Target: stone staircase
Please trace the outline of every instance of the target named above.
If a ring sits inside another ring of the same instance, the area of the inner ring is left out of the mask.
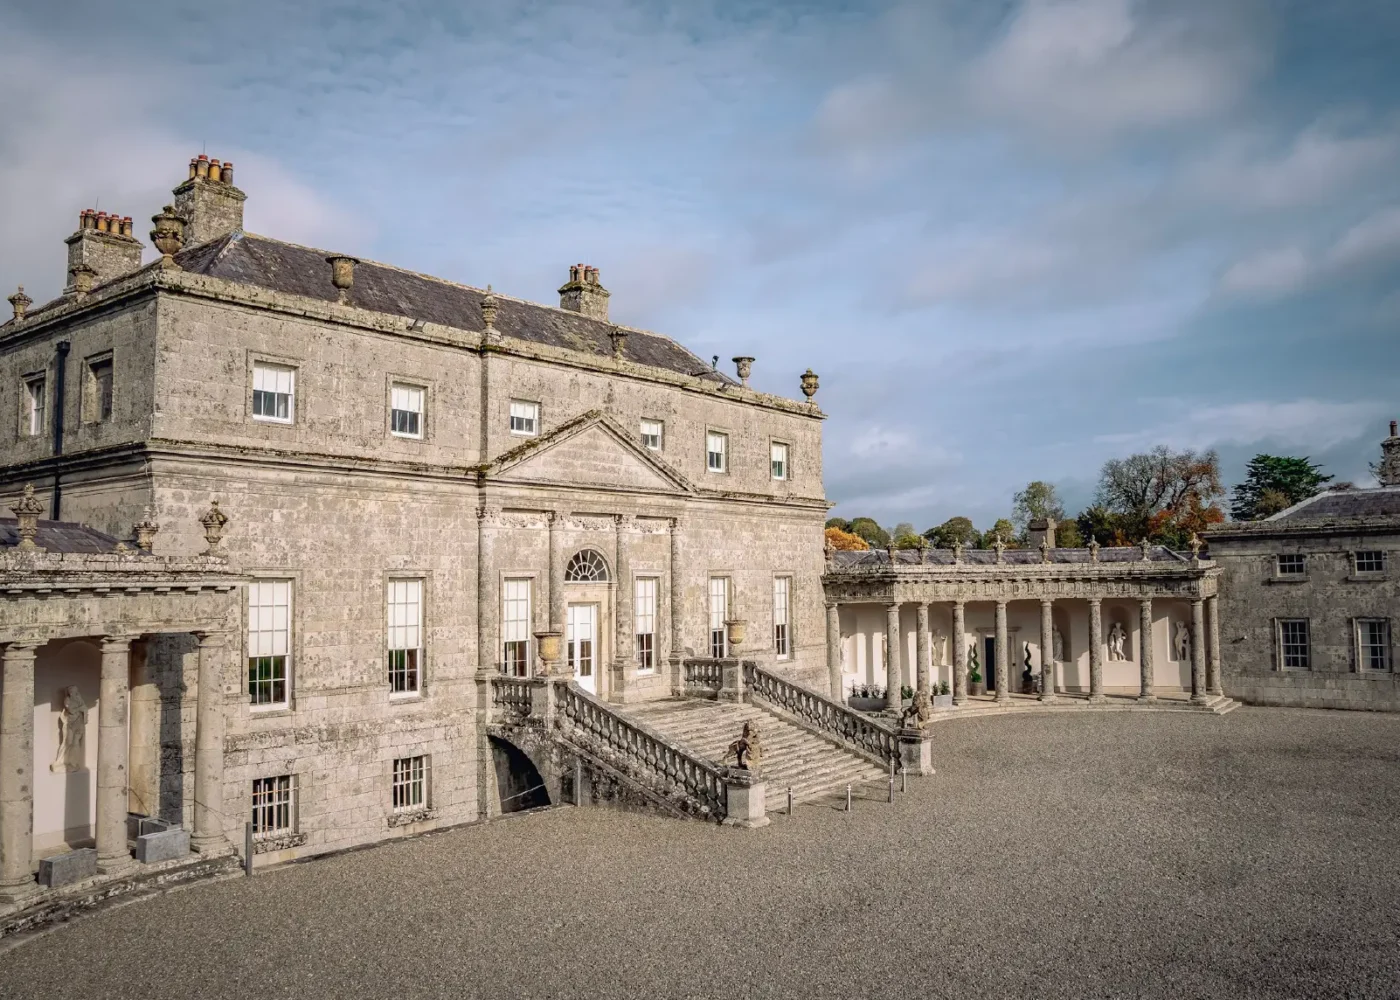
[[[618,708],[621,714],[667,738],[698,757],[720,764],[730,743],[738,738],[746,721],[758,725],[763,755],[760,765],[770,811],[784,808],[787,791],[791,787],[794,801],[810,800],[825,794],[844,790],[847,784],[858,785],[887,779],[888,772],[877,764],[755,704],[733,703],[696,699],[671,699]]]

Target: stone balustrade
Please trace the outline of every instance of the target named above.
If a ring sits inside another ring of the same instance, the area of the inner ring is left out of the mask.
[[[900,734],[892,728],[888,728],[869,716],[851,709],[837,702],[791,682],[751,661],[744,663],[745,683],[752,697],[836,740],[850,749],[885,766],[892,762],[899,766],[901,761]]]

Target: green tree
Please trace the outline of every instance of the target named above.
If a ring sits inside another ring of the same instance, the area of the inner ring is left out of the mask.
[[[1081,533],[1078,522],[1074,520],[1060,520],[1056,532],[1056,546],[1062,548],[1077,548],[1084,547],[1088,543]]]
[[[1015,548],[1020,547],[1014,526],[1009,519],[1002,518],[997,520],[989,530],[980,536],[978,548],[991,549],[994,545],[998,534],[1007,548]]]
[[[858,517],[850,521],[847,531],[863,539],[872,547],[881,548],[887,546],[890,540],[890,535],[873,519],[866,517]]]
[[[918,534],[911,523],[907,522],[900,522],[895,527],[891,533],[896,540],[905,535],[913,536]]]
[[[896,549],[916,549],[923,548],[928,546],[928,540],[920,535],[910,532],[900,534],[896,534],[893,539],[892,543]]]
[[[850,521],[837,517],[830,517],[825,523],[825,528],[835,528],[843,532],[849,532]]]
[[[969,518],[959,516],[955,516],[936,527],[929,529],[922,534],[936,547],[950,550],[958,540],[965,546],[975,546],[980,535]]]
[[[1245,481],[1234,488],[1230,514],[1236,520],[1245,521],[1263,518],[1302,501],[1321,492],[1334,477],[1322,474],[1319,466],[1306,457],[1277,456],[1258,454],[1247,464]]]
[[[1096,540],[1101,546],[1123,544],[1126,540],[1121,531],[1117,516],[1103,506],[1093,505],[1081,512],[1075,522],[1083,544],[1087,545],[1090,539]]]
[[[1012,522],[1018,535],[1024,537],[1029,523],[1033,520],[1049,518],[1062,522],[1065,518],[1065,510],[1054,485],[1048,482],[1036,480],[1031,482],[1022,490],[1013,495]]]
[[[1152,451],[1106,462],[1101,471],[1096,503],[1112,516],[1114,528],[1121,541],[1131,544],[1147,538],[1175,547],[1186,545],[1190,535],[1222,520],[1224,516],[1217,504],[1225,494],[1220,482],[1218,456],[1214,451],[1199,453],[1189,450],[1174,452],[1165,446],[1159,446]]]

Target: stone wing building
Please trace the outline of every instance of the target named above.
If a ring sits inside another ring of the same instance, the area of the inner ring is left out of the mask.
[[[1211,552],[1222,568],[1222,631],[1231,666],[1225,678],[1232,694],[1250,703],[1297,706],[1400,710],[1400,688],[1394,668],[1393,620],[1400,606],[1400,581],[1395,564],[1400,550],[1400,436],[1394,421],[1383,444],[1378,488],[1329,490],[1260,521],[1222,524],[1208,532]]]
[[[821,538],[825,512],[815,375],[805,373],[800,403],[749,388],[750,358],[738,358],[735,380],[664,335],[614,324],[597,268],[573,266],[554,307],[245,232],[232,166],[198,157],[153,226],[159,260],[144,267],[130,218],[85,211],[69,243],[67,285],[61,297],[37,307],[21,290],[9,298],[15,315],[0,328],[0,498],[10,505],[31,482],[49,522],[89,525],[111,550],[146,524],[152,559],[190,559],[205,549],[200,520],[215,499],[228,520],[222,544],[238,605],[213,646],[132,619],[120,628],[125,647],[108,644],[103,620],[79,616],[47,639],[22,626],[27,590],[0,603],[0,643],[6,644],[5,719],[30,718],[38,756],[65,711],[54,693],[76,684],[92,721],[140,686],[160,724],[132,723],[121,749],[157,770],[143,779],[162,791],[144,812],[192,826],[196,715],[217,704],[221,725],[219,833],[237,839],[252,816],[262,851],[282,859],[480,818],[494,796],[480,676],[533,672],[538,632],[563,629],[565,664],[581,687],[614,704],[664,698],[683,685],[682,659],[728,655],[725,621],[747,620],[746,656],[793,678],[825,681]],[[88,740],[60,792],[74,803],[61,815],[33,811],[32,844],[82,841],[105,816],[73,789],[98,767],[97,740]],[[200,648],[222,650],[218,664],[201,669]]]

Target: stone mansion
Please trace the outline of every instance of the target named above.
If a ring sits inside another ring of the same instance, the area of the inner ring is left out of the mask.
[[[0,505],[16,515],[0,519],[0,916],[23,911],[70,881],[130,878],[198,858],[276,862],[486,818],[529,802],[612,800],[748,826],[764,823],[764,775],[799,797],[929,764],[932,723],[957,713],[1097,708],[1228,712],[1233,682],[1261,702],[1304,703],[1345,687],[1330,703],[1399,708],[1391,665],[1392,553],[1400,538],[1400,436],[1387,439],[1387,486],[1280,516],[1284,523],[1211,536],[1208,547],[1057,548],[1054,522],[1037,524],[1029,550],[827,552],[817,375],[794,373],[795,400],[751,389],[752,357],[736,356],[734,377],[662,335],[613,323],[598,269],[575,264],[551,306],[246,232],[232,164],[198,156],[152,224],[158,260],[144,265],[131,217],[84,210],[69,238],[64,292],[43,305],[18,290],[0,344]],[[1330,583],[1346,561],[1346,625],[1333,628]],[[886,712],[856,710],[850,697],[873,685]],[[764,762],[751,770],[722,764],[737,747]],[[1325,645],[1301,659],[1310,619]]]

